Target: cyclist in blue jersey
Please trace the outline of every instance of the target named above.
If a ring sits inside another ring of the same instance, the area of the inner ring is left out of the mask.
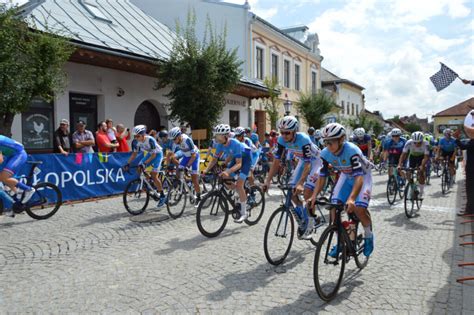
[[[173,141],[170,139],[169,138],[168,132],[167,130],[163,130],[158,133],[158,142],[161,147],[162,147],[163,151],[163,155],[164,157],[168,155],[166,154],[171,151],[172,153],[173,145]]]
[[[201,199],[201,189],[199,183],[199,169],[200,157],[199,150],[191,138],[187,135],[183,133],[179,127],[175,127],[170,130],[169,135],[170,139],[174,141],[173,151],[177,151],[178,149],[182,152],[183,156],[179,164],[179,169],[191,168],[191,177],[196,194],[195,204],[198,205]]]
[[[125,166],[124,167],[125,171],[129,169],[130,163],[134,161],[138,153],[141,152],[148,153],[139,161],[140,172],[150,166],[152,166],[151,176],[159,194],[159,201],[157,207],[160,208],[166,203],[167,199],[163,191],[162,184],[158,176],[160,170],[163,157],[163,152],[161,147],[153,137],[146,134],[146,125],[138,125],[133,128],[134,139],[132,142],[132,153]]]
[[[364,128],[356,128],[353,133],[353,135],[351,139],[351,142],[355,143],[361,150],[365,157],[366,157],[371,161],[373,161],[372,154],[372,145],[371,136],[366,133]]]
[[[372,252],[374,248],[374,236],[372,230],[372,222],[367,210],[371,196],[372,184],[372,177],[370,167],[370,163],[357,146],[350,142],[345,141],[346,132],[344,127],[337,123],[330,123],[322,131],[323,137],[326,147],[321,153],[321,157],[323,160],[323,167],[312,197],[312,204],[311,208],[314,208],[314,204],[318,195],[323,189],[325,182],[325,177],[329,176],[329,163],[334,169],[339,170],[341,174],[334,189],[331,202],[343,204],[347,205],[347,212],[356,214],[361,223],[364,228],[365,235],[364,240],[364,255],[368,257]],[[338,253],[338,248],[336,244],[331,250],[329,254],[332,257],[337,257]]]
[[[299,161],[293,173],[289,184],[294,188],[295,192],[292,199],[295,205],[295,210],[302,221],[298,229],[298,237],[306,239],[309,238],[314,226],[319,223],[315,213],[307,210],[297,195],[303,194],[305,201],[310,198],[315,187],[315,183],[319,176],[319,171],[322,165],[320,155],[320,151],[317,146],[313,143],[308,135],[297,131],[299,126],[298,120],[293,116],[285,116],[280,120],[279,125],[281,136],[278,137],[277,143],[278,147],[274,161],[266,178],[263,188],[264,191],[270,187],[271,180],[280,166],[281,160],[285,150],[291,151],[294,157]]]
[[[257,142],[256,140],[257,146],[251,138],[244,136],[247,134],[246,130],[242,127],[237,127],[234,131],[235,134],[235,138],[241,142],[245,143],[251,150],[251,156],[252,160],[251,165],[251,169],[248,177],[249,181],[249,182],[253,187],[254,183],[254,177],[253,172],[257,164],[259,159],[260,151],[257,147],[258,143],[259,145],[258,139],[258,135],[254,134],[257,136]]]
[[[452,135],[452,130],[448,128],[443,131],[444,137],[439,140],[437,154],[437,160],[443,160],[448,159],[449,166],[449,170],[453,179],[455,175],[455,165],[456,143],[456,139]]]
[[[35,191],[33,188],[17,180],[14,175],[18,173],[27,160],[27,155],[22,144],[10,138],[0,135],[0,154],[2,161],[0,164],[0,181],[8,187],[12,194],[22,195],[21,202],[24,203],[28,202],[31,198]],[[7,212],[9,216],[13,216],[13,212]]]
[[[388,160],[389,166],[389,177],[393,175],[393,167],[397,167],[398,163],[404,147],[407,140],[405,138],[401,137],[402,133],[399,128],[395,128],[390,132],[391,136],[390,140],[387,138],[382,145],[383,145],[384,156],[384,160]]]
[[[244,186],[245,181],[249,175],[252,160],[251,155],[251,149],[244,143],[234,138],[230,138],[231,127],[225,124],[220,124],[214,128],[214,136],[217,143],[215,155],[203,173],[204,174],[208,173],[214,166],[217,162],[219,157],[224,153],[228,156],[227,160],[233,160],[227,165],[227,169],[218,175],[224,178],[228,178],[238,171],[240,171],[239,177],[236,183],[235,188],[239,196],[240,206],[240,217],[234,221],[237,223],[243,223],[248,217],[247,202],[247,198]]]

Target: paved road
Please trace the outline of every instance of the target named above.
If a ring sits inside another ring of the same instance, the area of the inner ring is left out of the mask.
[[[345,279],[338,297],[329,304],[321,302],[314,289],[312,275],[314,248],[307,242],[296,240],[286,263],[279,267],[270,266],[265,260],[262,245],[265,224],[271,211],[279,205],[280,197],[275,196],[268,200],[266,213],[259,225],[252,227],[230,223],[222,235],[215,239],[208,239],[200,235],[195,224],[194,209],[188,209],[183,218],[155,223],[136,223],[131,221],[119,198],[65,206],[50,220],[36,222],[25,215],[18,216],[10,223],[0,222],[0,313],[11,312],[25,313],[29,312],[68,313],[72,312],[191,313],[251,313],[258,312],[281,313],[371,313],[391,312],[398,314],[411,312],[422,313],[460,313],[462,309],[462,295],[458,285],[453,282],[453,271],[456,262],[453,257],[454,227],[454,211],[458,207],[457,188],[446,196],[441,196],[439,179],[435,179],[427,189],[425,202],[420,217],[407,220],[400,204],[389,208],[385,201],[385,176],[375,175],[372,209],[375,226],[376,248],[367,268],[358,273],[352,260],[348,265]]]

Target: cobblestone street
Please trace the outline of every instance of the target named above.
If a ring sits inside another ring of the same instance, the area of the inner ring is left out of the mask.
[[[140,223],[132,222],[119,197],[106,200],[63,206],[55,216],[46,221],[36,221],[24,215],[0,223],[0,313],[114,313],[118,312],[145,313],[251,313],[258,312],[281,313],[383,313],[473,313],[474,309],[464,309],[461,285],[456,283],[457,258],[454,252],[458,242],[455,226],[455,212],[459,207],[460,199],[457,184],[446,197],[441,194],[440,180],[435,178],[425,192],[425,201],[418,217],[410,220],[406,218],[401,201],[389,208],[385,195],[387,175],[375,175],[371,210],[375,225],[375,250],[366,268],[359,273],[352,259],[346,267],[345,277],[337,298],[328,304],[320,300],[314,288],[313,279],[314,248],[310,242],[295,240],[287,260],[282,266],[274,267],[267,263],[263,251],[263,236],[268,217],[281,201],[276,188],[271,189],[272,198],[267,199],[265,215],[257,226],[237,225],[230,220],[222,235],[214,239],[207,239],[200,234],[195,224],[195,208],[188,208],[182,218],[154,223]]]

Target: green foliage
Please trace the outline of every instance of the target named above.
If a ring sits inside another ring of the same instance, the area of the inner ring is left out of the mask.
[[[299,111],[309,126],[319,129],[325,124],[324,116],[332,110],[336,105],[332,97],[325,94],[321,89],[317,94],[302,94],[299,101],[296,105]]]
[[[55,93],[60,93],[64,87],[66,75],[62,67],[74,50],[73,46],[64,38],[54,34],[43,33],[30,30],[26,22],[18,18],[16,8],[8,9],[4,6],[0,6],[0,125],[0,134],[11,135],[11,126],[14,115],[26,111],[29,107],[31,99],[35,97],[41,97],[47,100],[51,100]]]
[[[372,131],[375,135],[379,135],[383,131],[383,127],[378,121],[373,119],[366,115],[367,114],[362,113],[357,119],[348,119],[345,123],[351,127],[352,129],[361,128],[359,127],[364,128],[367,132]]]
[[[278,82],[275,77],[272,76],[271,78],[266,77],[264,81],[265,86],[269,89],[269,97],[265,99],[264,103],[264,107],[269,117],[271,125],[271,129],[276,130],[276,124],[279,118],[279,111],[278,109],[281,104],[279,97],[280,93],[278,85]]]
[[[410,133],[412,133],[416,131],[421,131],[422,129],[423,128],[419,125],[415,123],[409,123],[404,126],[404,129]]]
[[[395,115],[392,119],[395,123],[399,123],[400,121],[400,116],[399,115]]]
[[[195,32],[196,19],[195,14],[189,13],[186,27],[182,29],[178,24],[177,29],[177,36],[169,59],[158,65],[156,89],[170,86],[170,92],[166,95],[171,101],[168,107],[170,111],[170,118],[189,123],[193,129],[210,129],[218,120],[225,104],[225,95],[233,90],[240,80],[240,66],[242,62],[238,60],[236,49],[230,51],[226,49],[225,31],[221,34],[216,34],[208,20],[206,35],[201,43],[197,38]]]

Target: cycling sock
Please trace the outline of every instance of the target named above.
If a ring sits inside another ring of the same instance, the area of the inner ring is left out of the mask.
[[[244,202],[240,202],[241,208],[241,213],[247,210],[246,207],[246,201]]]
[[[421,184],[419,185],[420,189],[420,194],[423,194],[424,190],[424,186],[426,186]]]
[[[372,236],[373,234],[371,229],[371,225],[370,225],[366,227],[364,227],[364,230],[365,238],[368,238]]]
[[[165,196],[163,191],[160,191],[160,198],[164,198]]]
[[[16,185],[16,187],[26,191],[28,190],[32,190],[30,189],[32,188],[26,185],[21,182],[18,182]]]

